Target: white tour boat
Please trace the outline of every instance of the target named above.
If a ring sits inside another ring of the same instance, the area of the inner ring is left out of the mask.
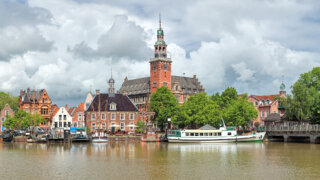
[[[194,130],[168,130],[167,134],[168,142],[182,142],[203,143],[216,143],[235,142],[262,142],[265,136],[265,132],[254,133],[246,135],[237,135],[237,133],[236,129],[232,128],[221,127],[219,130],[198,130],[200,129]]]

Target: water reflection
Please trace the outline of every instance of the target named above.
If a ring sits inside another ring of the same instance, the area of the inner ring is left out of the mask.
[[[113,143],[90,144],[92,143],[80,144],[36,144],[14,143],[0,144],[0,179],[40,179],[86,179],[161,179],[213,179],[255,179],[258,177],[269,177],[275,179],[319,179],[318,169],[320,168],[320,145],[300,144],[268,143],[210,144],[182,144],[126,142],[111,142]]]

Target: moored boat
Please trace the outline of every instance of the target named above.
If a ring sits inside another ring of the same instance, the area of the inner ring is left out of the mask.
[[[253,133],[245,135],[238,135],[236,130],[231,128],[228,129],[224,127],[222,127],[218,130],[168,130],[167,134],[168,138],[168,142],[179,142],[206,143],[215,143],[236,142],[262,142],[265,136],[265,132]]]
[[[92,140],[93,143],[104,143],[108,142],[108,138],[107,137],[99,136],[97,137],[93,137]]]
[[[13,135],[12,131],[5,131],[2,136],[3,142],[11,142],[12,141],[14,136]]]

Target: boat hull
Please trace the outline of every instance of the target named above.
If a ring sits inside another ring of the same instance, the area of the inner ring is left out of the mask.
[[[108,138],[104,137],[99,137],[101,138],[94,138],[92,139],[92,143],[104,143],[108,142]]]
[[[214,137],[191,137],[193,138],[187,137],[168,137],[168,142],[175,143],[228,143],[247,142],[262,142],[265,136],[265,132],[260,132],[262,133],[251,134],[253,135],[238,136]]]

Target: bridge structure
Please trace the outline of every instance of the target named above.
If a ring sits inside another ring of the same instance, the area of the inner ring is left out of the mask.
[[[285,125],[281,124],[283,125],[269,125],[265,127],[265,130],[269,140],[273,141],[296,142],[303,142],[316,143],[320,143],[320,124],[316,124],[314,125],[310,124],[304,125]]]

